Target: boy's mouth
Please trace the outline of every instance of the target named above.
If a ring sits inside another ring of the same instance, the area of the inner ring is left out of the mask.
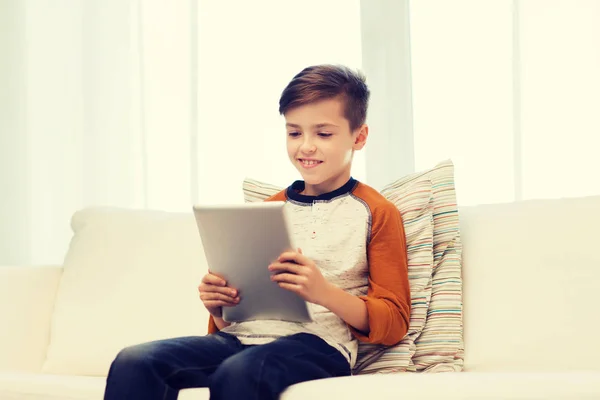
[[[299,159],[298,160],[303,167],[308,169],[309,168],[313,168],[317,166],[323,162],[318,160]]]

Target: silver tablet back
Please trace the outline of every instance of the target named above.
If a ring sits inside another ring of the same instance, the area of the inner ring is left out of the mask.
[[[299,322],[310,322],[311,318],[307,303],[296,294],[281,288],[270,279],[271,273],[267,268],[282,252],[293,249],[285,213],[284,202],[261,202],[236,205],[203,206],[197,205],[193,207],[206,258],[211,271],[225,278],[229,286],[238,289],[240,293],[240,303],[234,307],[223,307],[223,319],[228,322],[237,322],[249,320],[272,319]]]

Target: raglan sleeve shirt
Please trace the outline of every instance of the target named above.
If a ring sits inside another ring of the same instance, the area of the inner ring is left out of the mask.
[[[371,211],[372,217],[371,232],[367,250],[367,256],[369,268],[367,296],[358,296],[366,303],[368,314],[369,333],[361,332],[349,325],[349,329],[360,342],[374,343],[386,345],[394,345],[401,341],[408,331],[410,316],[411,299],[408,277],[408,265],[405,233],[401,216],[399,210],[391,203],[386,201],[377,203]]]
[[[363,191],[361,186],[357,194],[369,205],[371,214],[370,235],[367,247],[367,258],[369,267],[367,296],[358,296],[366,303],[368,314],[369,333],[362,332],[349,325],[348,326],[353,335],[362,342],[390,345],[397,344],[406,334],[409,326],[411,298],[408,277],[408,266],[405,233],[401,216],[398,210],[391,202],[383,201],[381,197],[376,199],[367,191]],[[208,333],[215,333],[219,330],[215,323],[214,318],[209,316]],[[283,192],[266,200],[285,200]]]

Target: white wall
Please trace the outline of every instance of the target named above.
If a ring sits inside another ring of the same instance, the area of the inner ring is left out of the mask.
[[[440,160],[451,158],[455,164],[458,201],[463,205],[480,203],[513,201],[515,192],[513,182],[514,169],[513,134],[513,49],[512,2],[504,0],[458,0],[450,2],[443,0],[424,0],[411,3],[411,22],[415,155],[417,169],[429,168]]]
[[[523,160],[523,198],[537,198],[600,195],[600,2],[596,0],[565,0],[549,2],[542,0],[519,1],[521,77]]]

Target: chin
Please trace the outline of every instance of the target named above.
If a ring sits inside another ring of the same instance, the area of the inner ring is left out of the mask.
[[[314,186],[318,186],[322,184],[327,182],[328,178],[323,177],[307,176],[302,176],[303,179],[305,183],[306,184]]]
[[[324,182],[324,180],[308,176],[303,176],[303,179],[306,184],[314,185],[318,185]]]

